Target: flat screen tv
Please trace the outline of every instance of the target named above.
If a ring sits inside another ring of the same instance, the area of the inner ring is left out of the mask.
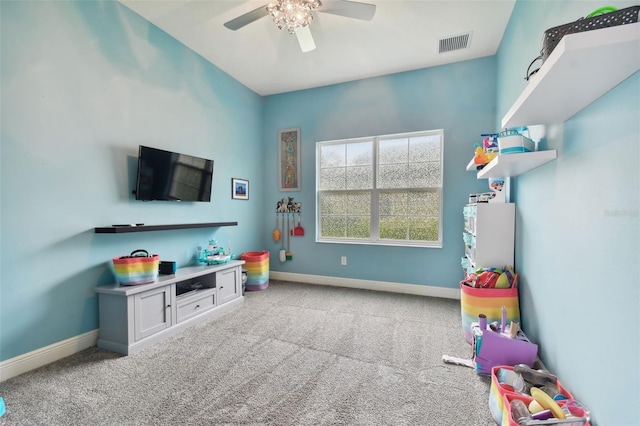
[[[135,200],[150,201],[210,202],[211,195],[214,161],[207,159],[140,145],[138,157],[138,165],[135,194]]]

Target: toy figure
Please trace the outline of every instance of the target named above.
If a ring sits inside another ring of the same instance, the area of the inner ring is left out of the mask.
[[[198,261],[210,265],[224,263],[228,263],[232,256],[228,253],[225,252],[224,248],[217,244],[216,240],[211,239],[208,244],[206,249],[205,249],[200,253]]]
[[[490,161],[487,156],[480,144],[475,144],[475,150],[474,163],[477,165],[484,165],[488,163]]]

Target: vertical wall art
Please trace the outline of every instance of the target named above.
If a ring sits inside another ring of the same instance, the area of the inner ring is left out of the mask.
[[[300,178],[300,128],[292,128],[280,130],[278,139],[279,149],[279,191],[301,191]]]

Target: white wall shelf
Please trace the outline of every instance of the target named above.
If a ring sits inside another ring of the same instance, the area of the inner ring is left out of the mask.
[[[545,150],[526,153],[517,153],[513,154],[499,155],[490,162],[483,168],[477,172],[477,178],[481,179],[501,177],[513,177],[522,174],[553,160],[557,158],[557,150]],[[466,168],[467,171],[473,171],[476,169],[472,159],[468,164]]]
[[[502,128],[564,122],[640,69],[640,23],[633,23],[568,35],[564,36],[536,74],[532,76],[527,86],[511,108],[502,119]]]
[[[474,159],[472,158],[469,163],[468,163],[466,167],[466,171],[477,171],[475,162],[474,164]]]

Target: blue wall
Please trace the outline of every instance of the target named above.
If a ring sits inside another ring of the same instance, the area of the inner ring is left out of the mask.
[[[183,265],[191,262],[198,246],[215,237],[225,246],[231,241],[234,252],[253,250],[263,226],[259,212],[264,201],[259,189],[253,192],[249,201],[231,200],[231,177],[240,177],[258,183],[262,175],[261,148],[263,99],[119,3],[108,2],[1,2],[2,99],[1,168],[1,292],[0,359],[4,360],[98,328],[96,286],[114,281],[109,259],[142,248]],[[139,143],[215,160],[212,203],[145,203],[132,200]],[[238,227],[213,228],[114,235],[94,234],[93,227],[120,223],[164,224],[209,222],[238,221]]]
[[[473,155],[473,143],[481,140],[480,133],[492,131],[495,118],[495,56],[454,64],[268,97],[265,102],[265,121],[263,138],[271,149],[266,149],[266,164],[277,164],[277,142],[278,128],[301,127],[302,171],[302,192],[281,193],[277,191],[277,171],[266,166],[264,178],[269,202],[266,211],[275,212],[276,201],[286,195],[302,202],[304,238],[292,238],[291,244],[294,261],[283,263],[277,262],[280,245],[268,237],[264,245],[271,249],[271,270],[307,274],[456,288],[463,276],[459,261],[462,254],[462,208],[471,192],[488,190],[487,182],[477,182],[474,173],[465,173],[465,167]],[[442,249],[428,248],[353,245],[315,242],[315,166],[316,142],[320,141],[435,129],[444,129],[444,183],[443,222],[444,236]],[[275,227],[275,214],[268,214],[264,223],[268,230]],[[348,256],[348,266],[340,266],[340,256]]]
[[[483,191],[487,183],[463,171],[480,132],[498,128],[501,118],[526,85],[522,78],[529,62],[537,55],[543,30],[587,14],[600,5],[589,1],[518,1],[497,56],[367,80],[261,98],[120,4],[108,2],[1,2],[1,132],[0,360],[5,360],[98,328],[95,286],[113,281],[109,259],[142,247],[185,266],[193,260],[195,247],[214,237],[237,252],[270,249],[272,270],[455,288],[461,276],[461,208],[470,192]],[[548,128],[548,147],[559,150],[557,160],[516,179],[514,195],[517,204],[517,266],[521,276],[521,305],[526,332],[541,345],[543,360],[592,411],[597,424],[637,424],[639,392],[639,298],[637,280],[640,230],[639,205],[640,76],[636,74],[566,122]],[[429,129],[445,128],[444,248],[432,249],[315,244],[314,236],[315,142],[323,140]],[[213,203],[192,204],[142,203],[131,199],[139,143],[215,159]],[[281,265],[277,260],[278,245],[271,240],[276,200],[288,195],[302,202],[306,237],[291,239],[294,260]],[[277,131],[289,127],[302,128],[302,192],[277,192]],[[204,222],[239,221],[237,227],[97,236],[92,228],[116,223],[144,222],[151,224]],[[233,176],[251,180],[250,201],[230,200],[230,180]],[[342,254],[349,257],[348,267],[338,265]],[[632,3],[613,2],[619,8]]]
[[[495,122],[495,57],[283,95],[262,98],[117,2],[2,2],[2,168],[0,360],[6,360],[97,328],[97,300],[94,287],[114,281],[109,259],[142,247],[182,266],[193,263],[196,247],[215,237],[224,245],[230,241],[234,252],[271,249],[271,269],[311,274],[429,285],[455,288],[462,275],[459,265],[461,250],[461,207],[470,191],[483,190],[485,185],[463,171],[478,137]],[[445,128],[444,249],[348,246],[336,253],[334,246],[314,244],[315,141],[330,139],[429,129]],[[141,203],[132,199],[139,143],[215,160],[212,203]],[[287,194],[303,202],[306,237],[291,239],[294,261],[281,265],[277,260],[278,246],[271,239],[276,201]],[[296,126],[302,129],[302,193],[277,192],[277,129]],[[238,227],[109,235],[93,233],[93,227],[119,223],[171,224],[238,220]],[[250,201],[230,200],[230,180],[233,176],[250,180]],[[339,255],[349,256],[349,267],[339,267]]]
[[[550,370],[557,373],[566,387],[591,409],[595,425],[637,425],[640,417],[638,406],[640,399],[640,362],[638,266],[640,259],[640,175],[637,169],[640,152],[640,73],[635,74],[608,93],[565,122],[546,126],[548,148],[559,150],[557,160],[516,178],[515,200],[517,204],[516,265],[522,278],[520,290],[523,325],[529,337],[540,344],[542,359]],[[585,16],[603,4],[587,1],[517,1],[498,54],[498,123],[525,86],[524,76],[527,64],[538,55],[544,30]],[[612,5],[622,9],[638,3],[614,1]],[[575,78],[580,78],[578,69]]]

